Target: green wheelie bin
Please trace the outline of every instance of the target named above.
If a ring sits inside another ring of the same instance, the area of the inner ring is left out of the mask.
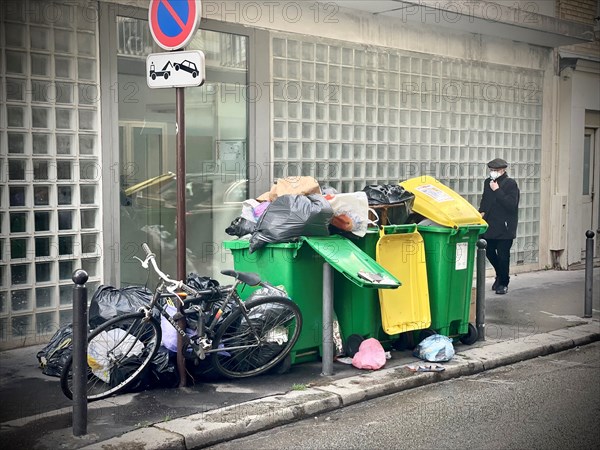
[[[476,247],[476,243],[480,235],[487,229],[487,225],[465,225],[457,228],[453,228],[430,226],[417,226],[418,231],[423,238],[425,246],[427,272],[431,317],[431,329],[446,336],[459,337],[466,343],[473,343],[477,336],[475,325],[469,323],[470,309],[470,302]]]
[[[352,354],[361,340],[372,337],[378,339],[387,350],[392,346],[402,350],[407,344],[410,331],[430,327],[430,315],[423,242],[422,238],[416,231],[416,225],[392,225],[369,229],[364,237],[353,240],[359,248],[403,283],[398,289],[385,289],[377,290],[361,288],[341,275],[335,274],[334,305],[347,353]]]
[[[477,339],[477,331],[474,324],[469,324],[470,300],[477,240],[487,229],[487,224],[478,211],[460,195],[433,177],[427,176],[419,176],[399,183],[407,190],[415,195],[413,212],[432,221],[433,225],[420,224],[417,229],[424,239],[431,314],[431,330],[449,336],[458,336],[464,344],[473,344]]]
[[[245,240],[235,240],[222,242],[224,247],[232,252],[235,270],[258,273],[261,278],[273,285],[282,285],[290,297],[300,308],[304,320],[300,336],[291,353],[291,364],[316,360],[322,355],[323,264],[327,262],[332,266],[335,276],[341,276],[353,283],[377,294],[377,288],[386,288],[393,289],[399,287],[401,283],[349,240],[337,235],[325,237],[302,237],[298,242],[286,243],[271,243],[251,254],[249,252],[249,242]],[[359,276],[359,272],[382,275],[384,279],[379,283],[370,282]],[[245,299],[255,290],[247,287],[239,294]]]

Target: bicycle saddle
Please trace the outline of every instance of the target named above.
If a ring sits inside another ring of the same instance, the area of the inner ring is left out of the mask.
[[[257,273],[244,272],[240,272],[233,270],[223,270],[220,272],[224,275],[233,277],[250,286],[254,286],[258,285],[261,281],[260,277]]]

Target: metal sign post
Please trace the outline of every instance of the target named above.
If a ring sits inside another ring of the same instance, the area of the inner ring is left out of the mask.
[[[184,88],[178,87],[176,90],[176,187],[177,209],[176,219],[177,249],[177,276],[179,280],[185,280],[186,274],[186,196],[185,186],[186,172],[185,147],[185,103]],[[182,336],[178,333],[177,346],[177,364],[180,381],[178,387],[185,387],[187,384],[187,379],[185,367],[185,360],[183,356],[183,341]],[[178,325],[185,330],[186,326],[186,321],[184,317],[178,321]],[[178,312],[182,312],[180,306]]]
[[[152,54],[148,56],[146,74],[149,87],[154,88],[176,87],[176,182],[177,212],[176,216],[177,252],[177,278],[185,281],[186,273],[186,198],[185,129],[185,109],[184,86],[198,86],[204,82],[204,54],[200,52],[176,52],[178,53]],[[200,18],[201,4],[200,0],[151,0],[149,7],[149,26],[155,41],[165,50],[180,50],[192,39]],[[177,366],[180,379],[179,387],[184,387],[187,383],[182,337],[178,334],[177,345]],[[186,327],[185,318],[181,318],[178,323],[184,330]]]
[[[176,176],[177,188],[176,192],[177,204],[176,227],[177,233],[177,275],[179,280],[184,280],[186,275],[186,211],[186,200],[185,181],[186,177],[185,130],[185,101],[184,88],[178,87],[176,90]]]

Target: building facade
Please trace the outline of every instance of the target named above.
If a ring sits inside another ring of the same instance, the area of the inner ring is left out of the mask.
[[[421,175],[432,175],[478,206],[488,161],[499,156],[510,162],[509,173],[521,186],[520,222],[512,256],[514,272],[580,263],[585,229],[598,229],[599,138],[600,83],[596,2],[437,2],[389,1],[291,2],[203,2],[202,22],[189,48],[206,53],[206,81],[201,87],[185,89],[187,179],[187,269],[215,277],[233,262],[219,244],[228,237],[223,230],[240,211],[240,201],[267,191],[275,178],[291,175],[310,175],[342,192],[361,190],[366,184],[391,183]],[[71,320],[71,271],[81,267],[90,274],[89,291],[101,284],[121,285],[147,283],[147,274],[133,257],[141,255],[140,243],[147,242],[159,254],[165,271],[175,274],[175,94],[173,89],[148,89],[146,82],[146,56],[159,50],[149,33],[147,1],[3,1],[0,42],[0,344],[3,348],[45,341],[59,326]]]

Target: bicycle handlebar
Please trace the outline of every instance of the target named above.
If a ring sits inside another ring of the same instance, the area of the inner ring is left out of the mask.
[[[146,258],[142,261],[139,257],[133,257],[139,260],[144,268],[148,269],[150,263],[157,274],[162,280],[175,288],[185,292],[190,295],[196,296],[213,293],[213,289],[204,291],[200,290],[196,290],[190,287],[182,281],[172,279],[166,274],[160,270],[156,262],[156,255],[152,252],[147,244],[143,242],[142,247],[146,254]],[[259,285],[263,286],[268,285],[268,283],[261,281],[257,274],[251,273],[247,273],[231,271],[222,271],[225,275],[234,276],[237,280],[252,286]],[[219,287],[218,291],[223,291]]]
[[[150,250],[149,246],[143,242],[142,247],[146,254],[146,258],[142,261],[140,260],[144,268],[148,268],[148,262],[151,263],[154,270],[161,279],[167,283],[173,285],[177,289],[179,289],[191,295],[196,295],[199,293],[188,286],[182,281],[171,279],[170,277],[160,270],[156,262],[155,254]]]

